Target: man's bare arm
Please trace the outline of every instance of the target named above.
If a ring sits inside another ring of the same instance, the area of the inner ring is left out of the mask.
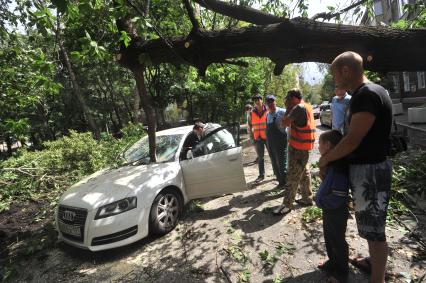
[[[321,157],[319,161],[319,167],[325,167],[329,162],[334,161],[346,156],[355,150],[359,145],[368,132],[371,128],[376,118],[372,113],[366,112],[359,112],[352,116],[350,125],[348,130],[348,134],[340,141],[338,145],[327,154]]]
[[[249,117],[248,115],[247,125],[247,129],[249,134],[253,133],[252,132],[252,128],[251,113]]]

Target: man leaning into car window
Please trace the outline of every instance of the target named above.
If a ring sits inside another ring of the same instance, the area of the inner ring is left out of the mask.
[[[197,136],[199,140],[200,141],[204,139],[208,134],[219,127],[219,125],[210,123],[205,124],[201,122],[196,122],[194,126],[193,131]],[[214,143],[212,144],[209,149],[206,143],[199,143],[195,145],[193,149],[194,157],[196,157],[214,152],[214,149],[217,148],[217,144],[221,142],[215,137],[214,136],[212,142]]]
[[[196,122],[194,126],[192,131],[185,140],[183,145],[183,149],[181,155],[181,160],[186,159],[187,152],[195,147],[199,142],[201,138],[202,133],[205,126],[202,122]]]

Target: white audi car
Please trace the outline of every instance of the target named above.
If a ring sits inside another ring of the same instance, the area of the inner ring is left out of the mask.
[[[242,163],[241,147],[237,146],[231,133],[219,125],[215,125],[214,130],[209,133],[192,149],[184,148],[184,142],[192,131],[192,126],[180,127],[157,132],[157,163],[149,162],[149,148],[147,136],[138,141],[123,154],[126,164],[116,169],[101,170],[74,185],[61,196],[56,214],[56,223],[60,239],[69,244],[94,251],[113,248],[129,244],[147,236],[149,233],[162,234],[168,233],[176,226],[184,204],[193,199],[246,190],[246,185]]]

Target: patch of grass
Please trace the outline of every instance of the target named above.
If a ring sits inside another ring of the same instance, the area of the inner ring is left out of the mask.
[[[315,206],[310,207],[306,208],[302,214],[302,221],[306,223],[309,223],[314,222],[322,218],[322,210],[319,208]]]
[[[247,268],[243,270],[239,275],[239,282],[249,282],[250,280],[250,272]]]
[[[284,278],[280,275],[279,274],[275,276],[273,280],[273,283],[280,283],[284,282]]]
[[[276,188],[274,189],[269,191],[269,192],[265,195],[269,197],[270,196],[275,196],[280,195],[283,191],[283,189],[281,188]]]
[[[280,256],[285,253],[290,254],[294,254],[296,247],[291,243],[279,243],[279,244],[276,248],[276,253],[279,257]]]
[[[231,225],[227,228],[226,233],[230,235],[234,233],[236,230],[234,226],[232,225]]]
[[[203,204],[201,200],[191,200],[188,206],[188,212],[203,212],[204,210]]]
[[[321,183],[321,178],[320,180],[319,176],[312,176],[311,181],[311,185],[313,189],[314,193],[315,192],[318,190]]]
[[[241,247],[237,245],[231,245],[228,250],[233,259],[237,261],[238,262],[243,264],[247,262],[249,258],[246,255]]]
[[[273,254],[268,251],[269,250],[264,250],[258,253],[259,256],[264,265],[264,266],[271,265],[279,260],[280,257],[284,254],[293,254],[296,249],[296,248],[293,244],[289,243],[279,243],[275,248],[275,250]]]
[[[268,254],[270,253],[266,250],[259,252],[259,256],[264,265],[270,265],[277,261],[277,259],[274,255]]]

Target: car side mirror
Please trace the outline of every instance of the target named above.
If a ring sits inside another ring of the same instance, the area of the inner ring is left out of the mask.
[[[193,154],[192,150],[188,150],[186,154],[186,159],[193,159]]]

